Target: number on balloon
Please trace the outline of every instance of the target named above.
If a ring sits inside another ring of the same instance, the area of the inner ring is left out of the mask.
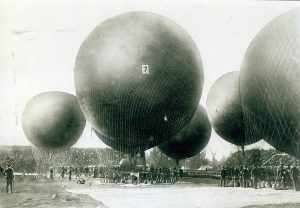
[[[149,74],[149,66],[147,65],[142,65],[142,74]]]

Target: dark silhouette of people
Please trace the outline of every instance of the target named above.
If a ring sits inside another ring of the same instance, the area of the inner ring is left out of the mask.
[[[72,177],[72,167],[70,165],[69,169],[69,173],[68,171],[69,177],[69,181],[71,181]]]
[[[65,167],[62,167],[61,170],[61,180],[64,180],[65,172],[66,172]]]
[[[89,172],[89,167],[86,166],[84,170],[85,170],[85,175],[88,176]]]
[[[226,166],[222,166],[220,176],[221,174],[221,185],[220,183],[221,187],[225,187],[226,185],[226,181],[227,171],[225,167]]]
[[[94,169],[93,173],[93,177],[96,178],[99,176],[99,171],[97,165]]]
[[[50,179],[54,180],[52,179],[54,179],[53,174],[54,176],[54,171],[52,167],[50,169]]]
[[[180,167],[179,172],[179,178],[181,182],[183,175],[183,171]]]

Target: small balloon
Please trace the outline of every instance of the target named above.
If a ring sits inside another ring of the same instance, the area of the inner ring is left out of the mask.
[[[28,139],[34,146],[46,149],[53,149],[70,147],[76,143],[84,129],[86,122],[79,105],[76,96],[66,93],[53,91],[55,92],[47,92],[39,94],[30,99],[24,109],[22,117],[22,126],[25,134]]]
[[[190,122],[181,130],[167,141],[159,145],[158,146],[161,151],[168,156],[176,160],[179,160],[191,157],[197,154],[205,148],[209,141],[211,134],[211,125],[208,118],[205,108],[199,105],[197,109]]]
[[[121,163],[119,163],[121,170],[130,170],[131,166],[131,162],[128,160],[130,159],[124,158],[119,162]]]

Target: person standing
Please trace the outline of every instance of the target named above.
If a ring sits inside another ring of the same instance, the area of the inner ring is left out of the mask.
[[[2,177],[4,173],[4,169],[1,165],[0,167],[0,177]]]
[[[221,187],[225,187],[226,185],[226,181],[227,171],[225,167],[223,166],[222,165],[220,174],[221,176]]]
[[[179,168],[179,178],[181,182],[183,177],[183,172],[182,168]]]
[[[87,178],[89,174],[89,167],[87,165],[84,170],[85,170],[85,174]]]
[[[53,181],[54,177],[53,178],[54,171],[52,167],[51,166],[50,169],[50,179],[52,179]]]
[[[11,168],[11,164],[10,163],[4,172],[5,177],[7,181],[6,192],[9,193],[9,186],[12,194],[13,192],[13,187],[14,175],[14,171],[12,167]]]
[[[99,177],[99,173],[98,168],[96,165],[93,171],[93,178],[98,178]]]
[[[255,189],[257,189],[258,181],[259,174],[259,170],[254,164],[253,167],[251,171],[252,185],[253,183],[252,187]]]
[[[64,178],[65,172],[65,167],[62,167],[61,170],[61,179],[63,182]]]
[[[240,166],[239,169],[239,179],[240,187],[243,187],[243,166]]]
[[[149,172],[149,179],[150,177],[149,181],[150,179],[150,184],[153,184],[154,176],[155,169],[153,164],[152,166],[151,164]]]
[[[284,189],[286,189],[286,169],[285,171],[283,163],[280,163],[280,165],[277,170],[277,175],[276,179],[279,179],[280,183],[281,182],[283,190]]]
[[[248,181],[250,177],[249,176],[249,171],[246,165],[245,165],[242,171],[243,186],[245,188],[249,187],[248,186]]]
[[[69,173],[68,171],[69,177],[69,181],[71,181],[72,177],[72,167],[70,165],[69,169]]]
[[[290,176],[292,180],[294,189],[295,191],[299,191],[299,171],[296,166],[297,165],[293,164],[290,170]]]

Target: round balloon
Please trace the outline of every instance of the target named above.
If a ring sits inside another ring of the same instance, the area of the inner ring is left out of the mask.
[[[246,130],[246,137],[255,137],[264,139],[278,150],[300,157],[299,146],[300,130],[299,132],[300,120],[300,110],[299,106],[300,102],[300,27],[300,7],[280,15],[269,23],[259,32],[251,43],[246,52],[242,65],[240,75],[240,85],[241,97],[244,115],[244,119]]]
[[[76,93],[85,116],[96,131],[118,143],[124,143],[129,146],[144,149],[153,147],[173,135],[186,125],[191,118],[198,104],[201,95],[203,83],[203,72],[201,58],[196,45],[191,38],[182,28],[172,21],[162,16],[146,12],[130,12],[109,19],[101,23],[89,34],[80,47],[76,60],[74,72]]]
[[[197,110],[189,123],[181,130],[167,141],[163,143],[158,146],[161,151],[168,156],[176,160],[179,160],[191,157],[197,154],[205,148],[209,141],[211,133],[211,125],[208,118],[206,111],[202,106],[198,106]]]
[[[86,122],[77,100],[76,96],[62,92],[46,92],[37,95],[30,99],[24,109],[22,119],[22,125],[25,135],[32,144],[38,147],[46,149],[53,149],[70,147],[77,142],[84,129]]]
[[[119,164],[121,169],[124,170],[129,170],[131,168],[131,164],[129,160],[130,159],[125,158],[121,159],[121,160]]]
[[[239,87],[239,72],[235,71],[226,74],[220,77],[212,86],[209,92],[206,103],[208,115],[210,119],[212,125],[217,134],[225,140],[233,144],[242,146],[254,143],[258,141],[257,137],[253,138],[245,138],[245,131],[241,101]]]

